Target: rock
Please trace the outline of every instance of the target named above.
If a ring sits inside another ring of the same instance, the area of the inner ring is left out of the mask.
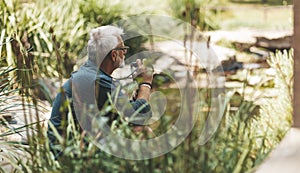
[[[242,69],[243,68],[243,64],[242,62],[238,62],[235,57],[231,58],[229,60],[225,60],[221,62],[221,66],[219,66],[212,71],[222,71],[226,72],[235,71],[239,69]]]
[[[236,41],[232,43],[234,45],[235,49],[237,49],[239,51],[244,52],[248,52],[253,45],[253,43],[249,43],[239,42]]]
[[[256,41],[255,46],[265,48],[271,51],[287,49],[290,49],[292,44],[292,36],[285,36],[283,37],[271,39],[264,37],[256,37]]]
[[[1,111],[0,118],[0,124],[3,123],[7,122],[7,123],[11,124],[15,124],[16,122],[17,121],[13,120],[13,118],[11,114],[2,114],[2,113]]]
[[[11,135],[6,136],[4,140],[12,141],[16,140],[18,142],[27,142],[27,136],[26,131],[24,125],[34,124],[29,128],[36,128],[35,124],[39,119],[41,127],[46,128],[47,126],[47,121],[50,117],[50,112],[51,108],[50,104],[44,101],[38,100],[37,101],[37,107],[34,106],[32,102],[25,102],[29,99],[22,99],[22,97],[17,95],[10,95],[8,96],[3,96],[6,98],[3,98],[8,104],[2,107],[7,111],[4,115],[10,115],[11,121],[14,123],[10,123],[10,128],[14,128],[16,129],[20,128],[18,133],[15,133]],[[22,100],[26,100],[25,101],[23,104]],[[24,103],[24,107],[22,106]],[[26,116],[26,120],[25,118],[24,116]]]
[[[158,51],[160,51],[172,57],[173,57],[183,65],[192,67],[199,66],[211,69],[219,65],[220,65],[220,55],[217,55],[215,49],[219,49],[213,45],[208,48],[206,42],[201,42],[195,41],[191,43],[189,41],[187,44],[187,49],[184,48],[184,45],[182,41],[166,41],[164,42],[160,42],[156,43],[156,47],[158,48]],[[192,53],[192,56],[189,55]]]
[[[265,59],[269,56],[270,52],[265,50],[260,49],[254,46],[252,46],[249,48],[249,52],[253,53]]]

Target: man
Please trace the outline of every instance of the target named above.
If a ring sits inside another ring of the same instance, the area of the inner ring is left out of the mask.
[[[88,112],[95,114],[103,109],[108,99],[108,94],[114,95],[117,91],[117,87],[114,82],[115,81],[111,75],[115,69],[123,67],[125,63],[125,55],[127,52],[128,47],[124,45],[121,35],[123,34],[123,30],[113,26],[102,26],[95,29],[90,32],[90,39],[88,42],[88,60],[77,72],[73,72],[70,79],[64,84],[62,91],[58,93],[54,101],[47,133],[50,143],[50,147],[58,142],[54,134],[54,128],[59,134],[63,135],[67,129],[63,122],[67,119],[68,109],[64,104],[65,100],[71,100],[71,108],[73,116],[77,125],[80,125],[80,130],[92,130],[93,118],[86,115],[84,111],[95,108],[96,104],[97,111],[93,110]],[[116,107],[121,109],[121,114],[130,119],[133,114],[138,110],[138,120],[133,119],[130,123],[135,124],[139,127],[143,125],[147,119],[149,119],[151,115],[150,107],[148,103],[152,87],[153,73],[152,68],[147,68],[143,65],[142,61],[138,59],[136,62],[137,64],[137,72],[140,83],[138,91],[135,100],[131,100],[129,106],[124,103],[125,97],[121,94],[116,94],[117,100],[123,100],[117,103]],[[109,118],[109,123],[116,119],[116,115],[110,112],[105,115]],[[58,152],[51,148],[57,156]],[[129,104],[129,100],[127,100],[127,104]]]

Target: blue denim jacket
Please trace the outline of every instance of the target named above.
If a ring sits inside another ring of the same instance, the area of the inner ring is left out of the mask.
[[[72,78],[70,78],[62,87],[63,91],[60,91],[57,95],[53,103],[52,109],[51,116],[49,120],[54,126],[61,136],[65,130],[62,126],[62,121],[67,118],[68,110],[63,108],[62,103],[68,98],[72,98],[72,88],[71,84]],[[111,94],[117,89],[112,77],[106,74],[100,70],[98,74],[95,82],[96,88],[98,88],[97,105],[100,111],[108,99],[108,93]],[[139,110],[139,112],[136,117],[140,117],[139,120],[133,121],[133,123],[141,124],[150,118],[152,114],[150,110],[151,110],[150,106],[145,99],[138,99],[134,101],[132,100],[128,101],[132,107],[124,111],[124,116],[129,117],[135,113],[139,108],[143,106],[143,109]],[[53,144],[57,143],[56,138],[52,130],[48,124],[48,129],[47,134],[49,139],[50,145],[50,149]],[[72,102],[71,104],[72,115],[77,123],[74,108]],[[117,96],[121,98],[127,97],[121,93]],[[112,119],[115,118],[109,114],[108,117]]]

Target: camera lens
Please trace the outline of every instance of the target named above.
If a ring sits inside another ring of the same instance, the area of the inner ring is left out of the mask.
[[[133,68],[133,67],[137,68],[138,66],[139,65],[135,62],[133,62],[129,65]]]

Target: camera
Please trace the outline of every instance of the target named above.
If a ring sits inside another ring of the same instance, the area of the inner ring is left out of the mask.
[[[137,68],[138,66],[139,65],[135,62],[131,62],[133,63],[130,63],[131,68]]]

